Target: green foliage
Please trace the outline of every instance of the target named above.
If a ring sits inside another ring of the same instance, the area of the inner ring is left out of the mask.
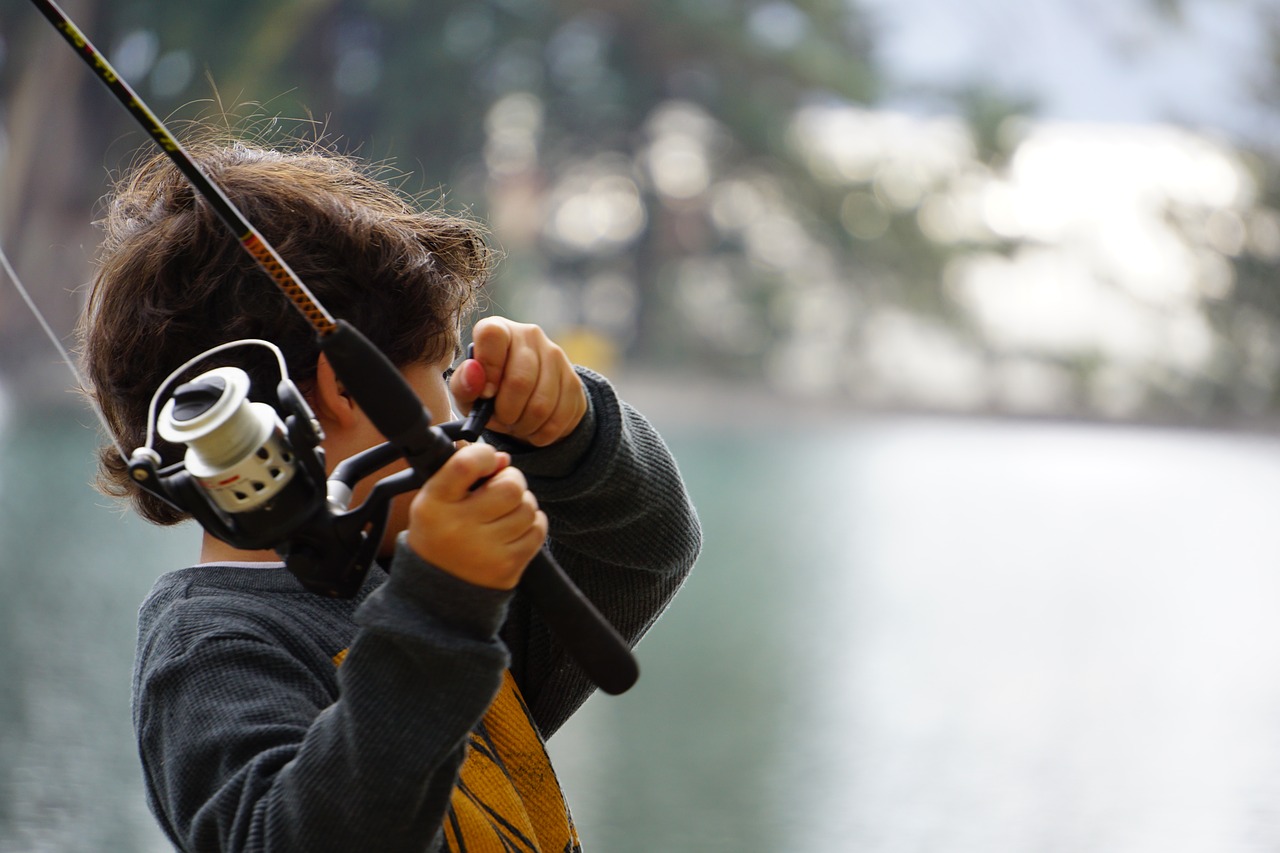
[[[797,359],[825,365],[809,391],[859,397],[872,375],[893,400],[897,351],[882,342],[905,336],[934,350],[938,365],[967,360],[994,375],[1002,366],[1047,371],[1075,407],[1114,365],[1090,344],[1070,353],[997,342],[954,277],[960,261],[1034,255],[1039,237],[990,227],[991,211],[955,212],[981,194],[986,205],[1015,183],[1012,167],[1037,106],[1032,100],[965,80],[929,94],[951,117],[903,117],[869,109],[881,96],[872,20],[845,0],[431,0],[284,0],[274,3],[68,0],[68,10],[160,115],[170,117],[181,137],[185,119],[233,123],[247,115],[268,131],[273,122],[408,171],[405,190],[441,195],[447,207],[468,209],[493,222],[494,241],[508,254],[493,289],[494,306],[570,335],[580,331],[618,357],[656,367],[694,365],[718,375],[753,379],[790,374]],[[24,162],[11,164],[1,223],[24,245],[48,245],[47,235],[80,225],[101,189],[103,166],[112,171],[147,141],[85,71],[69,89],[39,75],[55,36],[23,0],[0,0],[0,87],[11,93],[6,132]],[[1280,351],[1268,344],[1280,322],[1270,253],[1220,252],[1232,282],[1226,295],[1209,289],[1196,308],[1216,333],[1209,367],[1196,376],[1168,367],[1142,367],[1149,412],[1275,409]],[[1251,169],[1259,188],[1256,209],[1223,211],[1213,227],[1270,235],[1280,200],[1274,152],[1258,152]],[[1201,250],[1209,210],[1168,210],[1186,246]],[[50,115],[75,117],[64,133],[16,118],[25,91]],[[1153,0],[1152,15],[1176,25],[1183,21],[1181,2]],[[56,184],[75,188],[67,198],[34,192]],[[1000,394],[978,395],[963,405],[987,405]],[[920,401],[905,380],[897,400]]]

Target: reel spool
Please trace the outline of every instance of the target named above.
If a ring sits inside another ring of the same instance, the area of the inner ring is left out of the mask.
[[[225,512],[234,514],[252,511],[270,504],[285,488],[297,473],[297,459],[285,439],[285,426],[275,411],[268,404],[249,401],[250,380],[246,372],[236,367],[219,367],[177,388],[161,410],[156,429],[165,441],[188,446],[184,459],[187,472],[195,478],[213,503]]]
[[[320,425],[288,376],[282,353],[270,342],[250,339],[217,346],[176,369],[154,394],[150,407],[146,445],[135,450],[129,461],[130,472],[137,485],[192,516],[214,536],[246,551],[279,547],[302,525],[326,510],[325,481]],[[282,376],[276,390],[276,406],[250,399],[251,381],[244,369],[230,366],[214,368],[179,386],[166,398],[167,389],[186,371],[217,352],[245,345],[261,345],[275,352]],[[153,445],[155,435],[186,449],[183,460],[160,470],[161,457]],[[154,412],[160,400],[165,400],[158,415]]]

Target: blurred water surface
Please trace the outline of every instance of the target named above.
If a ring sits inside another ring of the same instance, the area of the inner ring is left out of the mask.
[[[639,651],[644,674],[623,697],[595,696],[550,746],[589,851],[1074,851],[1263,851],[1280,845],[1280,578],[1273,549],[1280,494],[1280,441],[1269,437],[1049,424],[893,419],[829,424],[801,437],[745,426],[725,431],[674,423],[665,428],[702,516],[708,542],[695,576]],[[15,416],[0,432],[0,651],[6,664],[0,709],[0,851],[156,852],[168,849],[145,809],[129,723],[128,694],[136,607],[157,574],[190,560],[196,533],[154,530],[109,508],[88,489],[93,433],[64,416],[33,420]]]

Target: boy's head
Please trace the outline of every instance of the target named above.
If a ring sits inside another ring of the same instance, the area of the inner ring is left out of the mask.
[[[235,142],[194,144],[187,149],[203,170],[274,247],[333,316],[354,324],[398,366],[441,360],[457,347],[459,325],[489,274],[490,256],[478,227],[464,219],[422,211],[361,162],[314,147],[274,150]],[[119,445],[130,451],[145,442],[149,401],[165,377],[181,363],[218,344],[245,338],[269,339],[283,350],[292,379],[306,392],[315,373],[318,354],[314,330],[240,246],[232,234],[166,156],[158,154],[123,176],[106,200],[103,241],[80,329],[83,362],[91,396],[102,410]],[[130,497],[141,516],[158,524],[174,524],[187,516],[134,486],[115,446],[100,450],[99,486],[110,495]],[[231,362],[249,371],[257,396],[269,396],[279,379],[274,359],[259,347],[233,349],[224,360],[203,362],[193,373]],[[179,448],[160,446],[164,465],[180,459]]]

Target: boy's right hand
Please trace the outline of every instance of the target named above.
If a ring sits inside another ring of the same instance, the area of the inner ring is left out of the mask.
[[[510,466],[510,456],[484,444],[473,444],[457,450],[414,496],[410,509],[407,543],[420,557],[443,570],[473,584],[494,589],[511,589],[517,585],[525,567],[544,543],[549,525],[520,470]],[[483,484],[472,491],[473,484],[487,477]]]

